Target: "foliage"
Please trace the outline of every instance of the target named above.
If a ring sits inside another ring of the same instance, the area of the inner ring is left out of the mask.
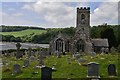
[[[116,36],[115,38],[114,32],[112,28],[106,28],[105,30],[104,28],[102,32],[101,30],[101,38],[107,38],[108,39],[109,47],[110,48],[114,46],[115,48],[117,43],[116,40]]]
[[[6,35],[12,35],[16,37],[21,37],[25,36],[26,38],[27,35],[40,34],[44,32],[46,32],[46,30],[42,30],[34,29],[27,29],[25,30],[13,32],[1,32],[1,34]]]
[[[0,27],[0,31],[3,32],[7,32],[20,31],[28,29],[34,29],[41,30],[45,30],[45,28],[35,27],[22,26],[9,26],[1,25]]]

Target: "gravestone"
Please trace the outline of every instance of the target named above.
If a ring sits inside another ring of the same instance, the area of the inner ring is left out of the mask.
[[[69,64],[71,64],[71,58],[67,58],[68,65]]]
[[[108,67],[108,76],[116,76],[116,68],[114,64],[109,64]]]
[[[93,58],[94,56],[95,58],[96,54],[95,52],[91,52],[90,54]]]
[[[21,44],[19,43],[16,44],[17,50],[16,59],[19,59],[21,57],[20,50]]]
[[[32,48],[30,46],[28,49],[28,59],[31,55]]]
[[[56,67],[55,63],[52,68],[52,71],[56,71],[55,65]]]
[[[105,48],[103,46],[101,49],[101,54],[104,54],[105,50]]]
[[[21,68],[19,64],[14,64],[13,67],[13,73],[20,73],[21,72]]]
[[[25,60],[23,64],[23,67],[27,67],[31,64],[29,64],[29,60]]]
[[[34,56],[30,56],[29,60],[31,61],[35,61],[35,57]]]
[[[42,69],[41,67],[41,80],[52,80],[52,68],[47,67],[43,67]]]
[[[75,56],[76,60],[80,59],[80,54],[76,54]]]
[[[88,62],[88,77],[91,78],[99,78],[99,64],[94,62],[90,62],[89,64]]]
[[[110,49],[111,53],[115,53],[116,51],[115,47],[113,47]]]
[[[38,55],[38,65],[40,66],[44,65],[43,55],[39,54],[41,55]]]

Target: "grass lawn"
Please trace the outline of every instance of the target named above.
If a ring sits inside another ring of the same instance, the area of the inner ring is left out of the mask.
[[[38,30],[32,29],[29,29],[20,31],[12,32],[0,32],[0,34],[7,35],[12,35],[16,37],[19,37],[27,35],[34,33],[36,34],[40,34],[44,32],[46,32],[46,30]]]
[[[56,71],[52,73],[52,78],[86,78],[87,74],[87,68],[88,70],[87,66],[83,66],[78,64],[78,62],[74,59],[72,57],[71,64],[68,64],[67,59],[67,58],[71,56],[69,55],[66,56],[64,55],[63,54],[61,58],[57,58],[56,56],[50,56],[46,58],[44,58],[45,64],[46,66],[51,67],[52,67],[53,64],[56,64],[56,69],[57,69]],[[16,60],[15,57],[12,57],[8,58],[3,58],[3,60],[7,60],[8,61],[8,65],[7,66],[3,66],[2,69],[2,77],[5,78],[40,78],[41,76],[41,69],[39,69],[33,68],[38,64],[37,59],[37,58],[36,56],[36,61],[32,62],[30,62],[30,66],[27,68],[22,68],[21,66],[22,73],[18,74],[12,76],[11,74],[13,65],[14,64],[16,63],[21,65],[22,67],[23,63],[23,60],[25,60],[25,58],[23,58],[20,60]],[[114,55],[108,54],[100,55],[98,54],[95,58],[91,58],[91,56],[87,55],[88,56],[83,56],[83,58],[87,60],[87,63],[91,62],[95,62],[99,63],[99,74],[101,78],[108,78],[107,68],[108,64],[115,64],[117,69],[117,75],[118,73],[118,55]],[[34,72],[38,72],[38,74],[33,74]]]

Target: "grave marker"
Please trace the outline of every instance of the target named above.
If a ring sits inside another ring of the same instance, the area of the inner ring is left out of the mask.
[[[42,69],[41,67],[41,80],[52,80],[52,68],[47,67],[43,67]]]

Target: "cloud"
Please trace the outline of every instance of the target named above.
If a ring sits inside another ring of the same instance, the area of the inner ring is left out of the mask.
[[[68,5],[65,4],[67,3],[57,2],[42,2],[38,1],[38,2],[31,4],[24,5],[23,9],[31,10],[39,14],[40,18],[42,17],[44,21],[48,24],[44,25],[45,26],[60,27],[64,27],[75,26],[76,11],[76,8],[78,6],[87,5],[87,3],[79,3],[79,4],[77,3],[76,7],[75,7]]]
[[[99,7],[95,9],[93,13],[91,15],[91,25],[96,25],[105,23],[112,24],[117,24],[118,20],[118,5],[117,4],[119,3],[115,2],[106,2],[102,3]]]

